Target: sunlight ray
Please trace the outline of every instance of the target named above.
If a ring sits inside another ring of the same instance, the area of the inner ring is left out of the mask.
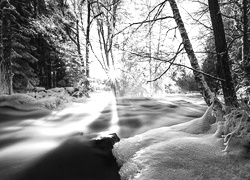
[[[109,131],[113,132],[118,133],[120,128],[119,127],[118,125],[119,119],[117,108],[116,98],[114,95],[112,98],[112,102],[111,106],[112,116],[111,123]]]

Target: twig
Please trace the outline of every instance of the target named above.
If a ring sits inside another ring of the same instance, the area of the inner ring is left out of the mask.
[[[174,63],[173,64],[173,65],[180,66],[187,68],[194,71],[202,74],[211,78],[221,81],[225,82],[225,79],[223,79],[213,76],[202,71],[197,70],[195,69],[182,64]]]
[[[141,25],[139,26],[135,29],[137,29],[137,31],[142,24],[153,22],[160,20],[168,19],[169,18],[173,18],[173,16],[166,16],[158,18],[155,19],[147,20],[139,22],[135,22],[130,24],[129,25],[113,35],[115,36],[121,33],[127,29],[135,25],[139,25],[137,24]]]
[[[176,59],[176,58],[181,51],[185,49],[184,48],[180,49],[183,44],[184,43],[181,43],[178,48],[176,53],[174,57],[167,61],[168,62],[170,63],[167,69],[159,76],[153,80],[151,80],[147,81],[147,83],[156,81],[162,77],[164,75],[165,75],[170,68],[174,63],[174,62]]]

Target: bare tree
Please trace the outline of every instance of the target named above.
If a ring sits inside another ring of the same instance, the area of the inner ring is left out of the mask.
[[[81,30],[85,36],[85,73],[86,77],[89,77],[90,70],[89,67],[89,60],[90,42],[90,30],[92,22],[95,17],[91,18],[91,12],[92,4],[96,2],[94,2],[90,0],[72,0],[74,3],[76,7],[74,8],[78,10],[78,11],[75,10],[75,13],[79,20],[81,25],[80,26]],[[86,24],[84,21],[84,15],[85,15],[84,11],[87,11],[86,12]],[[84,6],[86,6],[86,10],[84,8]],[[86,26],[86,30],[85,28]]]
[[[102,67],[110,79],[111,87],[111,88],[116,96],[116,86],[117,82],[114,76],[115,68],[115,63],[113,53],[114,32],[115,30],[116,24],[117,8],[121,1],[119,0],[114,0],[110,1],[106,0],[101,0],[103,1],[97,1],[95,5],[92,9],[93,9],[94,16],[96,17],[96,21],[99,40],[99,45],[101,52],[102,60],[98,59]]]

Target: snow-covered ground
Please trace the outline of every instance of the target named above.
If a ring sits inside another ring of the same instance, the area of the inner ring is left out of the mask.
[[[192,134],[174,130],[168,127],[164,127],[162,128],[154,129],[127,139],[122,139],[121,142],[115,144],[113,152],[118,161],[121,166],[120,173],[122,180],[179,180],[188,180],[199,179],[203,180],[208,179],[226,180],[231,180],[235,179],[240,180],[245,180],[250,179],[250,163],[249,158],[240,157],[238,153],[242,149],[232,149],[232,151],[228,153],[221,151],[225,148],[223,145],[223,139],[217,137],[212,134]]]

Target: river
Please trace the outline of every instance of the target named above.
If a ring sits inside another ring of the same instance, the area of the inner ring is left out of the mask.
[[[115,99],[110,92],[104,92],[100,93],[92,93],[91,98],[79,103],[68,103],[65,108],[55,111],[40,110],[28,111],[20,111],[5,107],[0,109],[0,180],[11,180],[17,177],[23,171],[25,171],[37,161],[42,159],[47,154],[59,148],[61,153],[61,145],[67,142],[75,141],[74,137],[79,135],[84,139],[95,136],[97,134],[111,132],[115,132],[122,140],[148,131],[157,128],[170,126],[186,122],[203,115],[207,107],[199,94],[183,94],[167,95],[163,98],[130,98],[128,97]],[[78,164],[82,164],[84,168],[88,169],[88,163],[92,164],[89,158],[89,162],[78,162]],[[83,179],[79,176],[61,178],[60,180],[65,179],[73,180],[74,179]],[[79,146],[85,146],[84,142],[77,140]],[[66,149],[73,146],[63,146]],[[96,168],[88,171],[98,171]],[[70,166],[68,163],[64,166]]]

